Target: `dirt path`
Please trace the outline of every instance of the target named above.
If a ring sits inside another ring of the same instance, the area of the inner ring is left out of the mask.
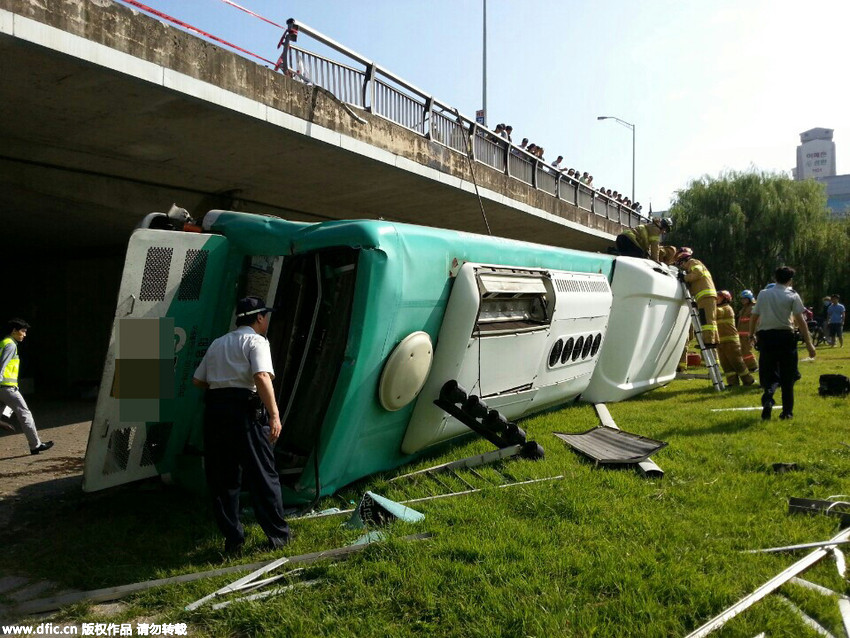
[[[95,408],[94,401],[40,401],[28,398],[42,441],[52,440],[55,444],[53,448],[37,455],[31,455],[24,434],[0,430],[0,527],[7,524],[17,506],[58,497],[70,493],[77,493],[81,490],[84,459],[89,431]]]

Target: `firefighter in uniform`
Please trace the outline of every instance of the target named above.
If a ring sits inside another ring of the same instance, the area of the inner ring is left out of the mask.
[[[716,298],[717,294],[711,274],[702,262],[693,257],[693,250],[687,247],[682,247],[677,254],[676,263],[681,270],[680,278],[687,283],[691,295],[696,303],[699,314],[703,340],[707,347],[716,347],[718,340],[716,317]]]
[[[727,290],[720,290],[717,295],[716,319],[718,331],[718,348],[719,361],[727,379],[727,385],[732,386],[739,385],[742,381],[745,386],[754,385],[754,380],[742,358],[740,341],[735,322],[735,315],[731,304],[732,296]]]
[[[752,310],[755,304],[755,296],[751,290],[745,289],[741,294],[742,309],[738,317],[738,331],[743,361],[751,373],[758,371],[758,364],[750,344],[750,318]]]
[[[659,262],[669,265],[674,265],[676,255],[678,251],[675,246],[659,246]]]
[[[616,239],[616,247],[620,255],[643,258],[650,258],[655,261],[659,261],[659,250],[662,233],[672,231],[673,223],[671,218],[654,219],[649,223],[640,225],[629,229],[618,235]]]
[[[213,341],[193,376],[193,384],[205,390],[204,437],[205,470],[216,522],[225,537],[225,553],[238,553],[244,544],[244,530],[239,517],[239,499],[243,476],[251,495],[256,519],[268,537],[269,549],[280,548],[290,540],[290,529],[284,518],[280,484],[272,448],[281,433],[281,423],[272,383],[274,375],[269,344],[265,337],[269,325],[271,309],[259,297],[246,297],[237,302],[235,330]]]

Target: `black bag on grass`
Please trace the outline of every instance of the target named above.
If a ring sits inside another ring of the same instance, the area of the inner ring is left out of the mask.
[[[819,387],[818,391],[821,396],[839,396],[846,397],[850,391],[850,380],[847,376],[838,374],[822,374],[819,379]]]

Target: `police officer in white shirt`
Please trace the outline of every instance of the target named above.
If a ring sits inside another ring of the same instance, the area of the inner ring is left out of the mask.
[[[771,418],[771,409],[775,403],[774,394],[777,388],[782,387],[782,408],[781,419],[793,419],[794,395],[794,384],[800,376],[798,369],[797,340],[793,331],[792,322],[796,325],[805,342],[809,355],[814,358],[816,354],[803,314],[804,306],[799,296],[791,287],[795,269],[782,265],[775,272],[776,286],[770,285],[760,292],[751,315],[750,339],[756,342],[759,353],[759,366],[760,384],[764,391],[762,398],[762,419],[767,420]]]
[[[236,311],[236,329],[212,342],[192,379],[195,385],[206,390],[204,424],[205,471],[212,498],[215,519],[225,538],[225,553],[238,553],[244,544],[244,531],[239,516],[239,499],[243,476],[250,494],[257,521],[268,537],[270,549],[282,547],[290,540],[290,528],[284,519],[280,485],[272,448],[281,433],[281,423],[272,383],[274,374],[269,344],[265,337],[269,325],[271,309],[259,297],[246,297],[238,301]]]

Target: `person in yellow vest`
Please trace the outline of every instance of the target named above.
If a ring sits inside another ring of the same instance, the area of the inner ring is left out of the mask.
[[[742,309],[738,317],[738,331],[742,356],[744,362],[751,373],[758,371],[758,364],[750,344],[750,318],[752,310],[755,304],[755,296],[751,290],[745,289],[741,294]]]
[[[18,353],[18,345],[26,336],[30,325],[22,319],[11,319],[6,326],[6,337],[0,341],[0,369],[2,373],[2,379],[0,383],[0,400],[16,414],[29,444],[30,453],[34,455],[49,449],[54,445],[52,441],[42,442],[38,435],[33,417],[18,387],[18,376],[20,364]]]
[[[682,247],[677,254],[676,263],[681,270],[680,279],[686,282],[698,309],[703,340],[707,347],[716,347],[718,342],[716,318],[716,298],[717,294],[711,274],[701,261],[693,257],[693,251],[688,247]]]
[[[656,218],[649,223],[640,225],[629,229],[618,235],[616,239],[616,248],[620,255],[643,258],[650,258],[655,261],[659,261],[659,250],[662,233],[672,231],[673,223],[671,218]]]
[[[727,385],[732,386],[739,385],[742,381],[745,386],[753,385],[755,381],[743,360],[738,332],[735,321],[735,315],[731,304],[732,296],[728,291],[722,290],[717,293],[716,301],[717,305],[716,314],[716,319],[718,331],[718,349],[719,361],[727,379]]]

